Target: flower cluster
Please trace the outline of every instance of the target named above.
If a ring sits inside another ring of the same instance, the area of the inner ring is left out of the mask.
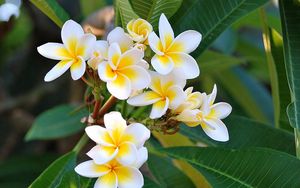
[[[198,77],[200,72],[197,62],[189,53],[193,52],[201,42],[202,36],[198,31],[190,30],[184,32],[175,37],[172,27],[164,14],[161,14],[158,26],[159,37],[154,31],[150,23],[140,18],[129,22],[127,26],[127,34],[122,27],[117,27],[107,34],[107,40],[97,40],[93,34],[85,33],[80,25],[70,19],[63,26],[61,33],[63,44],[55,43],[47,43],[37,48],[38,52],[45,57],[60,61],[45,75],[45,81],[51,81],[59,77],[70,68],[71,76],[74,80],[82,79],[88,83],[83,75],[87,74],[97,86],[89,85],[94,88],[104,84],[111,95],[120,100],[127,100],[127,103],[133,106],[143,106],[152,105],[149,120],[167,128],[172,124],[178,127],[181,121],[191,127],[200,125],[206,134],[213,139],[219,141],[225,141],[229,139],[227,128],[221,120],[229,115],[232,109],[229,104],[222,102],[214,104],[216,98],[217,90],[215,85],[211,94],[196,92],[190,87],[184,90],[187,80]],[[79,164],[75,169],[78,174],[88,177],[100,177],[94,187],[141,187],[143,183],[143,177],[138,169],[148,159],[147,149],[142,145],[150,136],[150,132],[143,124],[135,123],[128,125],[119,112],[111,112],[102,117],[106,128],[96,125],[86,127],[86,133],[97,145],[86,154],[93,160]],[[91,122],[97,122],[97,110]],[[144,120],[146,126],[151,127]]]
[[[126,121],[124,120],[119,112],[111,112],[103,116],[104,120],[105,128],[97,125],[87,127],[85,130],[87,134],[97,145],[92,148],[87,154],[92,160],[87,161],[80,164],[75,168],[75,171],[82,176],[93,178],[97,177],[98,179],[95,184],[94,188],[117,187],[124,187],[137,188],[143,186],[143,177],[140,171],[138,170],[147,159],[148,155],[147,149],[143,146],[145,142],[150,136],[150,132],[144,125],[137,123],[133,123],[127,126]]]

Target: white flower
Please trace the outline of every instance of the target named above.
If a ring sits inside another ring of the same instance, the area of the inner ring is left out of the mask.
[[[90,58],[92,48],[96,40],[95,36],[91,34],[85,34],[81,26],[77,23],[72,20],[68,20],[62,27],[61,35],[63,44],[57,43],[47,43],[37,48],[38,52],[45,57],[56,60],[60,60],[61,61],[49,71],[46,75],[44,79],[47,82],[54,80],[60,76],[70,68],[73,80],[77,80],[81,78],[84,74],[86,69],[86,60]]]
[[[85,130],[88,136],[94,141],[98,144],[86,154],[94,160],[96,164],[104,164],[114,159],[115,159],[120,163],[124,165],[131,165],[136,164],[138,159],[142,157],[138,151],[141,147],[142,148],[145,142],[150,136],[150,131],[143,125],[139,123],[133,123],[127,126],[126,121],[124,120],[119,112],[110,112],[104,116],[104,123],[106,128],[101,127],[96,125],[87,127]]]
[[[213,91],[209,96],[204,92],[202,96],[203,102],[200,109],[192,109],[194,110],[189,109],[185,110],[176,117],[177,120],[183,122],[187,125],[192,127],[196,126],[200,124],[205,133],[211,138],[218,141],[228,141],[229,138],[228,131],[225,125],[221,120],[227,117],[231,112],[232,108],[229,104],[224,102],[220,102],[215,104],[214,103],[216,97],[217,89],[215,84]]]
[[[143,106],[153,104],[150,116],[153,119],[158,118],[164,115],[168,109],[175,109],[183,102],[185,98],[185,94],[183,88],[185,85],[185,79],[180,78],[180,76],[174,74],[164,75],[160,75],[154,72],[150,72],[152,80],[150,86],[149,86],[152,91],[147,91],[139,95],[129,98],[127,102],[131,105],[136,106]]]
[[[161,14],[159,21],[159,32],[160,38],[153,32],[149,34],[148,41],[150,46],[152,50],[156,53],[151,60],[151,63],[155,70],[161,74],[165,75],[169,73],[174,69],[177,69],[187,79],[191,79],[199,76],[200,72],[197,63],[193,57],[187,54],[193,51],[197,48],[200,42],[202,37],[200,33],[196,31],[190,30],[184,32],[180,34],[174,39],[174,34],[170,24],[164,14]]]
[[[129,35],[125,33],[123,28],[119,27],[115,27],[109,34],[108,33],[107,40],[109,44],[110,45],[114,43],[118,43],[120,47],[122,53],[123,53],[128,50],[132,48],[133,46],[133,41]]]
[[[94,45],[92,50],[91,57],[87,62],[90,67],[95,70],[99,69],[98,68],[98,65],[102,62],[108,59],[108,42],[103,40],[98,40],[100,41],[96,41]]]
[[[122,53],[121,49],[117,43],[114,43],[109,46],[108,53],[108,61],[100,63],[98,67],[98,73],[101,80],[107,82],[107,87],[109,92],[114,96],[119,99],[123,100],[128,98],[133,90],[138,90],[146,88],[150,83],[151,79],[149,73],[146,71],[143,59],[144,53],[140,50],[136,48],[132,48]]]
[[[173,113],[178,114],[187,109],[196,109],[200,107],[202,103],[202,94],[199,92],[193,92],[193,87],[190,87],[185,90],[186,97],[185,101],[181,104],[174,110],[171,112],[175,112]]]
[[[139,188],[143,187],[144,183],[143,175],[141,173],[138,169],[140,168],[142,164],[146,161],[148,156],[147,149],[143,147],[139,150],[140,156],[139,162],[132,166],[128,166],[120,164],[117,160],[112,160],[106,163],[101,165],[97,164],[92,160],[87,161],[80,164],[76,166],[75,170],[79,175],[84,176],[90,178],[98,178],[93,188],[118,188],[116,187],[125,188]]]
[[[153,30],[152,25],[144,19],[139,18],[135,20],[131,20],[127,25],[127,30],[134,41],[138,43],[143,43],[148,44],[148,36]]]
[[[20,1],[22,0],[6,0],[5,3],[0,6],[0,21],[7,21],[5,22],[9,21],[10,17],[13,16],[18,17],[19,15],[19,10],[22,2]]]

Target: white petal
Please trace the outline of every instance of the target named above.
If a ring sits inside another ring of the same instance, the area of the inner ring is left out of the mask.
[[[144,106],[152,104],[160,100],[161,100],[161,96],[156,93],[152,91],[147,91],[147,92],[140,94],[136,96],[132,97],[127,100],[128,104],[132,105],[133,106]]]
[[[77,62],[74,62],[71,67],[71,76],[73,80],[77,80],[81,78],[84,74],[86,69],[86,63],[83,58],[79,56],[78,58],[77,56]]]
[[[159,21],[159,33],[162,44],[165,50],[171,44],[174,38],[174,35],[173,30],[165,15],[163,14],[161,14]]]
[[[170,103],[169,106],[170,109],[175,109],[181,104],[185,101],[186,96],[182,88],[178,86],[175,85],[171,87],[167,90],[167,96],[169,100]]]
[[[208,95],[208,101],[209,105],[212,105],[214,102],[216,98],[217,92],[217,87],[215,83],[211,94]]]
[[[115,43],[115,42],[119,44],[122,51],[123,52],[124,52],[130,48],[133,44],[133,42],[131,38],[123,31],[125,30],[119,27],[117,27],[114,29],[108,34],[107,39],[109,43],[110,44]]]
[[[149,63],[146,61],[142,59],[137,65],[138,65],[147,70],[149,69]]]
[[[114,146],[114,142],[111,137],[108,131],[104,128],[100,126],[96,125],[92,126],[89,126],[85,128],[85,131],[86,133],[89,137],[91,139],[98,144],[100,144],[106,146]],[[104,117],[105,119],[105,116]]]
[[[98,66],[103,62],[104,62],[104,59],[99,57],[93,57],[89,59],[87,63],[89,67],[90,67],[94,70],[98,70]]]
[[[113,146],[107,146],[95,145],[87,154],[88,156],[93,159],[95,163],[100,165],[103,164],[104,164],[110,161],[117,155],[119,150]]]
[[[116,69],[117,65],[118,66],[121,55],[121,50],[118,44],[119,43],[114,43],[110,45],[108,51],[108,61],[113,69]]]
[[[110,112],[104,115],[104,123],[106,128],[110,130],[113,130],[118,129],[125,130],[125,129],[127,126],[126,120],[123,118],[120,112],[119,112],[114,111]]]
[[[43,45],[42,45],[37,48],[37,50],[41,55],[50,59],[57,60],[68,60],[72,59],[72,58],[67,50],[63,44],[57,43],[47,43]]]
[[[161,56],[157,55],[154,55],[151,60],[151,63],[154,69],[159,73],[163,75],[167,75],[168,74],[173,70],[174,66],[174,61],[173,63],[172,59],[165,55]]]
[[[118,179],[118,187],[121,188],[139,188],[143,187],[144,183],[143,176],[139,170],[135,168],[124,166],[117,169],[116,172]]]
[[[9,3],[16,5],[18,7],[20,7],[22,3],[22,1],[20,0],[7,0],[4,2]]]
[[[222,142],[225,142],[229,140],[228,130],[227,129],[225,125],[221,120],[217,119],[204,119],[204,123],[201,123],[202,128],[207,135],[214,140]],[[213,127],[214,129],[210,128]]]
[[[113,172],[111,172],[97,179],[97,181],[95,183],[94,188],[117,188],[118,186],[118,182],[116,174]]]
[[[9,21],[10,17],[13,16],[18,17],[19,15],[19,7],[13,4],[9,3],[6,3],[0,6],[0,21],[7,21],[5,22]]]
[[[131,84],[129,79],[127,77],[120,74],[118,74],[117,78],[115,80],[107,82],[107,88],[110,93],[115,97],[121,100],[127,99],[129,97],[132,90]]]
[[[231,113],[232,109],[231,105],[227,103],[223,102],[219,102],[221,103],[217,103],[211,106],[212,110],[214,110],[215,114],[218,119],[223,119],[225,118]]]
[[[159,102],[154,103],[150,114],[150,118],[153,119],[159,118],[165,114],[167,110],[169,105],[169,101],[167,97],[165,100],[157,101]]]
[[[192,30],[188,30],[178,35],[174,40],[168,51],[175,52],[179,52],[190,53],[196,49],[200,43],[202,38],[202,36],[199,32]]]
[[[64,44],[69,50],[71,46],[72,46],[73,40],[79,40],[84,34],[84,32],[82,28],[79,24],[72,20],[69,20],[65,22],[62,28],[61,33],[62,40]]]
[[[103,40],[99,40],[95,42],[94,47],[94,51],[95,51],[99,52],[101,57],[106,58],[108,58],[108,42]]]
[[[179,121],[183,122],[187,125],[191,127],[192,127],[196,126],[200,124],[200,120],[197,118],[197,114],[201,111],[197,109],[193,110],[185,109],[187,110],[182,111],[177,117],[176,115],[176,120]]]
[[[137,160],[135,164],[132,166],[138,169],[148,160],[148,151],[146,147],[141,147],[138,151],[138,155]]]
[[[149,45],[152,50],[158,55],[163,55],[164,53],[162,52],[163,48],[160,40],[156,34],[154,33],[156,32],[152,32],[149,34],[148,41]]]
[[[106,61],[101,63],[98,66],[98,74],[101,80],[105,81],[106,82],[114,80],[117,78],[117,73],[116,75],[112,68],[110,64]]]
[[[82,163],[81,163],[75,167],[75,171],[80,175],[85,177],[94,178],[102,176],[108,173],[110,169],[103,165],[99,165],[95,164],[93,160],[88,160],[90,161],[86,161]]]
[[[65,61],[61,61],[52,68],[46,75],[44,79],[47,82],[53,81],[54,80],[60,76],[64,73],[70,68],[73,63],[73,61],[63,60]]]
[[[186,84],[186,80],[180,72],[174,69],[172,72],[167,75],[165,75],[161,76],[161,81],[162,85],[176,85],[182,88],[184,88]]]
[[[117,66],[118,66],[118,70],[120,68],[124,68],[124,67],[133,65],[137,64],[141,61],[144,56],[144,52],[136,48],[133,48],[127,51],[122,54],[119,62]]]
[[[150,137],[150,133],[149,129],[146,128],[143,124],[137,123],[133,123],[126,127],[126,128],[123,135],[123,140],[125,139],[126,141],[134,143],[137,148],[139,148],[143,146],[146,140],[148,140]]]
[[[137,159],[137,150],[136,146],[132,143],[128,142],[123,142],[119,147],[119,151],[116,157],[117,161],[123,165],[131,165],[135,163]]]
[[[129,79],[131,83],[132,89],[137,90],[143,89],[149,86],[151,81],[151,78],[149,74],[146,70],[141,67],[136,65],[132,65],[124,68],[118,71],[120,72],[128,78],[130,78]]]
[[[186,79],[192,79],[198,77],[200,73],[199,67],[195,59],[191,56],[185,53],[169,53],[169,56],[172,60],[174,62],[176,71],[181,73]]]
[[[78,44],[77,47],[77,51],[76,55],[79,56],[80,56],[85,60],[89,59],[91,56],[91,52],[92,54],[93,47],[96,41],[96,37],[94,35],[90,34],[84,34],[80,39]]]

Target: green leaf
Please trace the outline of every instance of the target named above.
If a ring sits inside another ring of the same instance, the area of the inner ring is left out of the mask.
[[[76,163],[76,153],[74,152],[69,152],[61,157],[55,161],[28,187],[33,188],[42,188],[40,187],[47,188],[70,187],[70,185],[74,183],[73,182],[74,178],[78,177],[74,170]],[[77,186],[76,184],[75,187]]]
[[[149,168],[153,175],[157,180],[159,183],[161,187],[174,187],[178,188],[195,187],[192,181],[181,171],[173,165],[171,160],[165,157],[156,155],[157,154],[149,154],[149,158],[147,162]]]
[[[289,111],[294,110],[291,114],[290,112],[289,117],[293,119],[295,123],[295,127],[300,131],[300,86],[299,88],[300,82],[300,62],[299,64],[300,58],[300,34],[299,30],[300,26],[300,5],[299,1],[289,0],[280,0],[279,3],[283,35],[284,49],[284,55],[289,85],[291,89],[292,94],[292,101],[295,107],[289,109]]]
[[[116,6],[115,4],[117,11],[118,15],[120,16],[123,28],[126,28],[127,23],[133,19],[137,19],[139,17],[134,11],[132,8],[130,3],[129,0],[116,0]]]
[[[233,187],[259,187],[263,188],[268,187],[300,187],[300,181],[299,177],[300,173],[300,161],[294,157],[288,154],[268,149],[256,148],[242,150],[238,150],[219,148],[210,148],[188,147],[179,147],[177,148],[169,148],[160,150],[161,152],[166,153],[170,156],[176,159],[180,159],[188,162],[202,172],[214,188]]]
[[[280,109],[279,123],[280,127],[285,129],[287,130],[291,130],[291,128],[288,117],[286,111],[287,108],[291,100],[291,96],[290,91],[288,84],[285,65],[283,51],[283,43],[281,35],[275,30],[273,29],[269,29],[270,36],[271,52],[276,65],[276,70],[278,78],[279,101]]]
[[[181,32],[188,29],[193,29],[199,31],[202,35],[202,41],[199,46],[197,50],[193,53],[196,57],[206,49],[226,28],[244,16],[268,2],[268,0],[209,0],[184,0],[181,7],[174,16],[173,23],[176,32]]]
[[[69,16],[63,8],[58,4],[56,0],[31,0],[29,1],[33,4],[45,14],[56,24],[60,27],[69,19]]]
[[[257,80],[252,77],[245,71],[242,68],[236,67],[234,69],[222,71],[217,73],[213,75],[217,80],[225,89],[245,111],[247,114],[257,120],[269,123],[273,122],[273,115],[272,100],[270,95],[266,88],[261,85]]]
[[[149,178],[145,176],[144,177],[144,184],[143,188],[160,188],[162,187],[155,182]]]
[[[197,58],[197,61],[202,73],[200,74],[209,74],[213,72],[216,72],[227,69],[236,65],[246,63],[246,58],[236,57],[209,50],[207,50]]]
[[[150,22],[154,29],[155,30],[157,29],[159,17],[163,13],[169,18],[174,15],[179,8],[180,8],[182,1],[183,0],[146,0],[148,1],[142,0],[130,0],[133,10],[142,18]]]
[[[181,133],[185,135],[189,138],[193,140],[198,142],[202,142],[210,146],[216,146],[234,148],[259,147],[266,147],[285,152],[292,154],[295,154],[295,147],[294,138],[293,134],[283,130],[272,128],[274,127],[240,116],[236,116],[230,115],[229,117],[223,120],[226,125],[228,129],[229,135],[229,141],[225,142],[218,142],[211,139],[206,135],[200,127],[189,127],[183,124],[182,123],[181,129]]]
[[[78,113],[73,111],[77,109],[71,105],[61,105],[49,110],[48,110],[37,117],[31,128],[27,134],[25,139],[28,141],[31,140],[39,140],[54,139],[67,136],[76,133],[84,128],[86,125],[80,122],[81,118],[88,115],[87,109],[80,110]]]

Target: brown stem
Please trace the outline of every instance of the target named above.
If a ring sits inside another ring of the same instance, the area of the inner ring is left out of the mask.
[[[94,110],[92,116],[92,118],[96,120],[98,116],[99,108],[100,110],[100,105],[101,101],[100,100],[96,100]]]
[[[117,101],[117,98],[113,97],[115,96],[110,96],[110,97],[102,107],[99,112],[98,115],[98,117],[102,117]]]
[[[81,78],[84,83],[91,87],[93,86],[86,78],[82,76]]]

